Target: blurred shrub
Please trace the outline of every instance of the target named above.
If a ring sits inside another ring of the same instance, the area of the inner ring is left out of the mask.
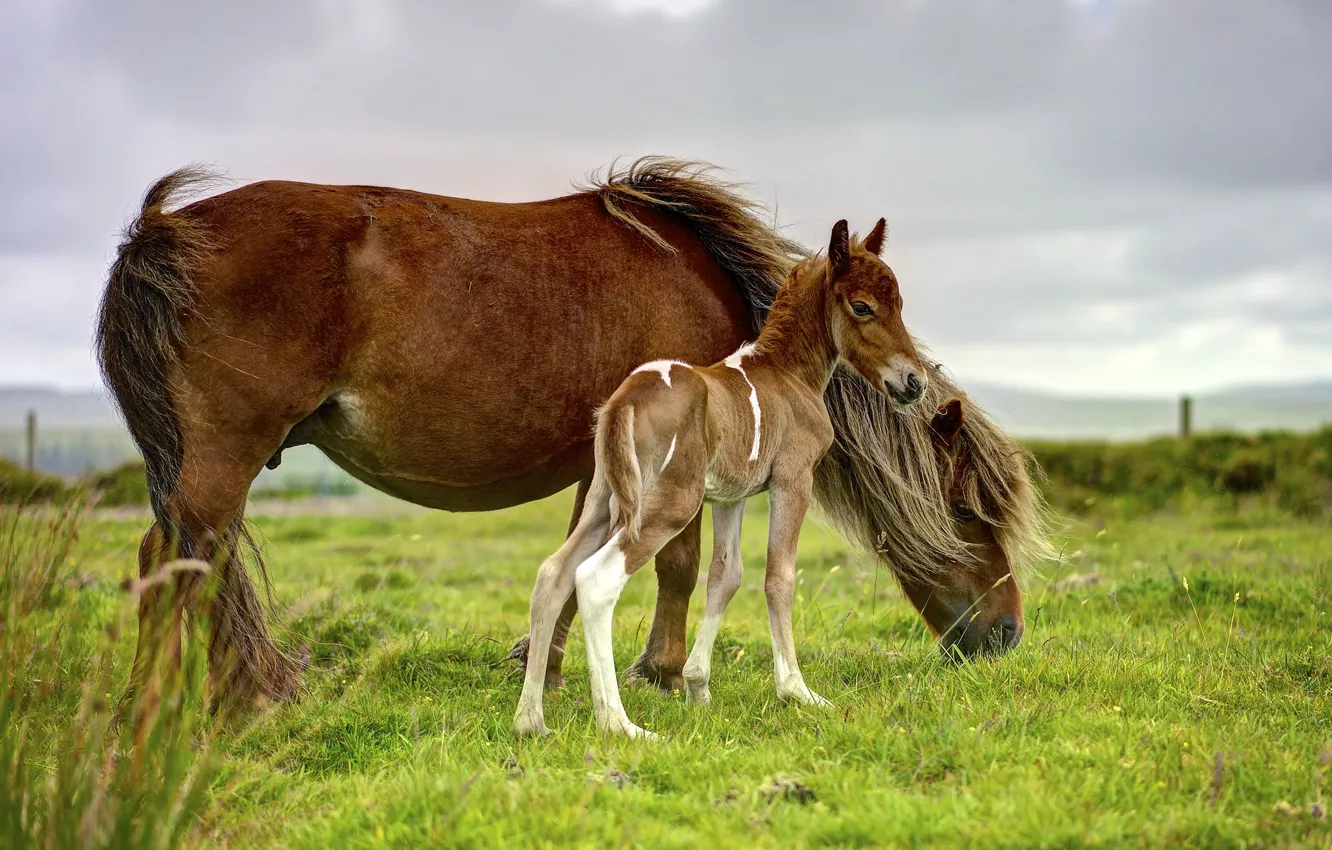
[[[1200,435],[1191,439],[1161,438],[1134,443],[1038,441],[1030,444],[1047,478],[1042,485],[1053,505],[1076,513],[1109,500],[1129,513],[1195,506],[1210,501],[1235,507],[1243,499],[1265,500],[1275,507],[1300,516],[1312,517],[1332,514],[1332,425],[1310,434],[1266,432],[1251,435],[1222,433]]]
[[[10,504],[58,501],[63,500],[67,493],[67,487],[61,478],[40,473],[30,473],[24,468],[0,457],[0,504]]]
[[[145,505],[149,503],[149,494],[144,463],[136,460],[124,463],[111,469],[91,473],[82,480],[90,491],[98,496],[98,503],[103,506],[138,505]]]

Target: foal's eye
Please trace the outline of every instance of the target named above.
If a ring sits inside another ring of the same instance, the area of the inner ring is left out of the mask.
[[[850,305],[853,313],[856,317],[863,318],[867,318],[874,315],[873,309],[866,303],[862,301],[852,301]]]
[[[967,504],[963,502],[956,502],[953,506],[954,515],[956,520],[963,523],[973,521],[976,517],[975,512],[971,510]]]

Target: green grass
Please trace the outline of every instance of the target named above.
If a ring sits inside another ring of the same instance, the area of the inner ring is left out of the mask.
[[[283,640],[312,644],[307,695],[214,738],[219,770],[189,842],[233,847],[604,846],[865,845],[1004,846],[1332,844],[1332,827],[1318,815],[1332,791],[1332,545],[1324,525],[1274,512],[1161,515],[1130,521],[1084,517],[1064,542],[1065,561],[1025,580],[1028,631],[1021,647],[1003,659],[955,667],[939,663],[931,638],[886,574],[877,575],[835,535],[811,520],[802,537],[795,625],[805,678],[837,707],[830,713],[780,704],[775,699],[761,579],[766,531],[765,505],[757,499],[745,524],[746,579],[719,637],[709,709],[643,687],[624,690],[629,717],[666,738],[648,744],[605,739],[593,729],[580,629],[572,634],[564,690],[546,697],[550,738],[518,741],[510,728],[521,676],[503,657],[526,626],[527,601],[536,566],[562,539],[568,493],[522,508],[486,515],[415,514],[358,518],[288,517],[259,520],[284,612]],[[91,656],[97,631],[123,607],[115,583],[132,569],[140,523],[88,520],[73,554],[72,575],[50,603],[83,639],[65,638]],[[620,672],[636,657],[646,634],[656,586],[647,573],[631,581],[616,612],[615,650]],[[76,710],[79,684],[26,717],[33,731],[57,732]],[[127,636],[114,656],[117,682],[126,678],[133,644]],[[1062,578],[1095,574],[1098,583],[1053,587]],[[92,665],[73,656],[68,671],[76,679]],[[702,586],[694,597],[691,627],[701,619]]]

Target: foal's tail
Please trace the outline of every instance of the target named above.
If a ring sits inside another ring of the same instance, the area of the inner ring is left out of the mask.
[[[604,476],[614,498],[614,516],[612,527],[621,530],[626,543],[636,539],[641,530],[641,507],[643,484],[634,438],[634,408],[629,404],[617,403],[613,400],[603,408],[598,417],[595,446],[597,475]]]
[[[181,431],[169,393],[168,372],[178,358],[178,349],[183,340],[181,317],[194,309],[198,296],[194,281],[194,268],[213,246],[209,235],[195,218],[168,213],[164,208],[179,194],[216,181],[216,175],[202,167],[187,167],[166,175],[151,186],[144,197],[139,215],[127,226],[110,271],[96,326],[96,347],[104,379],[145,462],[147,480],[153,512],[165,532],[171,529],[165,505],[178,483],[182,458]]]

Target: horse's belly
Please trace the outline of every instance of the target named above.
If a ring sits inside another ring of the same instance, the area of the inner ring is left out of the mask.
[[[566,439],[552,442],[549,433],[514,422],[477,423],[473,418],[464,428],[455,412],[440,411],[422,399],[398,398],[394,403],[372,404],[366,399],[346,392],[336,397],[310,428],[309,441],[320,448],[333,462],[362,482],[395,497],[433,508],[457,511],[500,509],[549,496],[590,475],[592,467],[591,428],[571,429]],[[491,433],[492,440],[477,439],[479,434]]]

